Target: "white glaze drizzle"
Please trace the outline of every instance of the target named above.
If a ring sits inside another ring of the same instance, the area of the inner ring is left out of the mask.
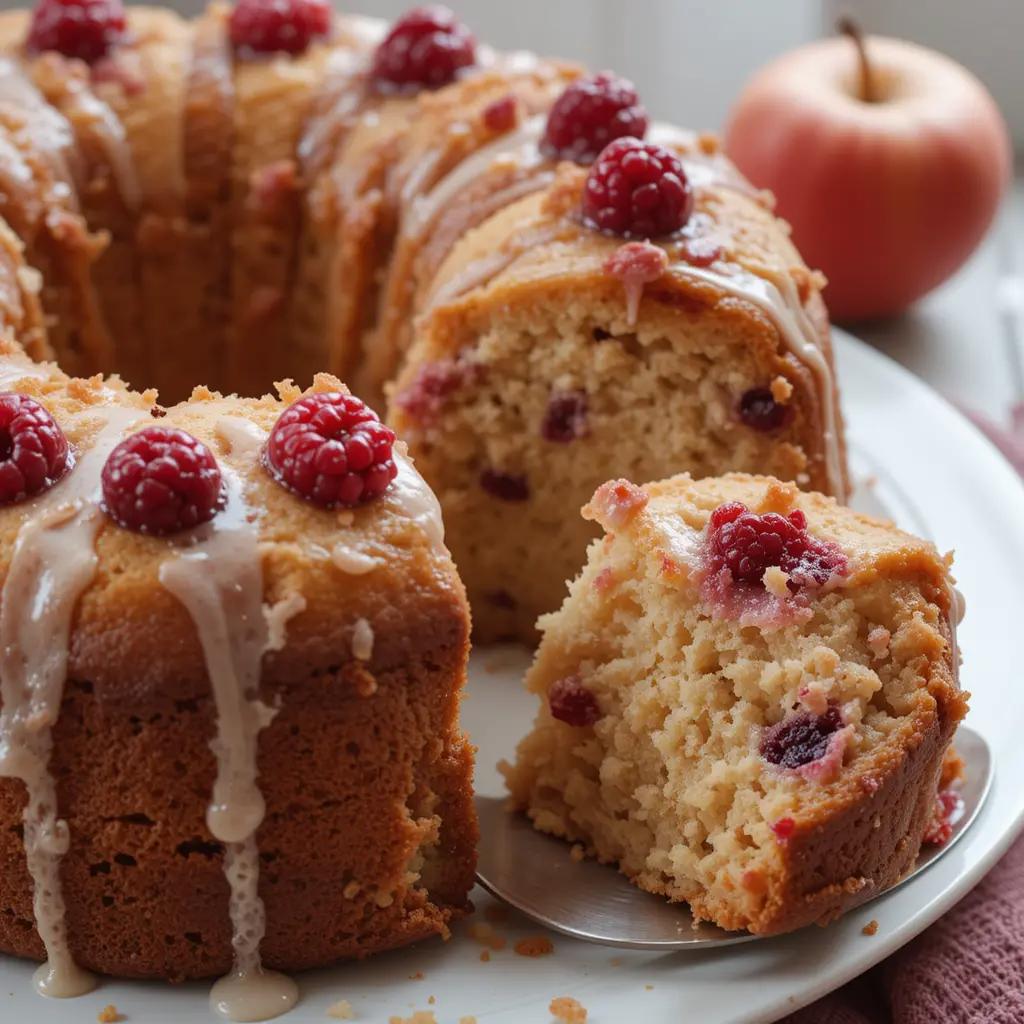
[[[417,196],[412,202],[406,222],[403,226],[403,233],[412,238],[421,237],[434,222],[442,209],[465,192],[476,180],[484,175],[499,161],[509,161],[525,171],[549,162],[540,152],[539,144],[545,128],[546,115],[539,115],[525,121],[516,129],[481,147],[465,158],[426,194]]]
[[[807,367],[815,381],[822,418],[823,460],[831,494],[844,504],[847,498],[836,400],[831,370],[817,330],[800,301],[794,281],[785,270],[774,272],[767,268],[758,274],[736,264],[717,263],[710,268],[699,268],[683,262],[671,264],[667,273],[677,278],[701,281],[761,309],[775,326],[784,345],[793,358]]]
[[[369,621],[364,618],[360,618],[355,621],[352,639],[352,653],[357,660],[368,661],[372,656],[374,641],[374,631]]]
[[[46,380],[50,375],[48,368],[44,365],[34,363],[24,357],[6,357],[0,360],[0,390],[7,389],[14,383],[25,380]]]
[[[359,110],[365,99],[364,77],[369,64],[369,57],[367,53],[345,47],[336,47],[328,56],[319,92],[308,117],[296,151],[304,178],[312,183],[329,161],[340,130]]]
[[[342,542],[338,542],[332,548],[329,556],[334,565],[344,572],[350,575],[364,575],[372,571],[383,563],[380,559]]]
[[[67,823],[58,817],[56,781],[48,768],[52,749],[52,728],[59,715],[66,680],[71,622],[79,597],[93,579],[98,562],[93,545],[103,517],[99,504],[101,471],[108,455],[130,424],[146,415],[139,410],[113,404],[88,408],[81,415],[103,420],[92,446],[64,478],[42,496],[26,506],[27,518],[19,530],[0,599],[0,691],[4,700],[0,716],[0,775],[23,780],[29,797],[23,814],[25,854],[34,889],[34,910],[37,928],[48,958],[35,974],[35,985],[44,996],[65,997],[82,994],[93,987],[92,977],[76,965],[68,946],[59,868],[70,841]]]
[[[89,81],[84,75],[72,73],[65,67],[57,70],[63,96],[68,103],[75,106],[84,119],[93,127],[117,186],[118,192],[126,207],[133,211],[141,204],[141,189],[132,155],[123,124],[110,106],[93,92]]]
[[[31,81],[18,62],[8,57],[0,57],[0,103],[8,103],[20,113],[26,114],[32,140],[47,161],[57,181],[55,198],[67,202],[75,210],[78,206],[75,167],[76,156],[74,133],[69,121],[50,104]]]
[[[216,1012],[230,1020],[262,1020],[285,1012],[297,999],[297,988],[289,978],[262,969],[259,950],[265,929],[264,907],[258,892],[259,864],[255,835],[265,813],[265,802],[257,781],[257,747],[259,732],[271,722],[276,712],[258,697],[262,656],[273,640],[263,606],[263,582],[258,523],[246,500],[242,476],[222,460],[226,502],[215,518],[179,540],[178,550],[160,566],[159,581],[185,606],[198,631],[217,710],[217,733],[211,745],[217,760],[217,771],[206,820],[210,832],[225,844],[225,873],[229,884],[234,964],[231,973],[213,985],[209,999]],[[265,439],[265,433],[243,417],[225,416],[216,423],[215,433],[228,444],[232,461],[249,462]]]
[[[399,442],[394,449],[394,459],[399,471],[386,492],[386,497],[399,513],[411,520],[419,528],[436,551],[444,552],[444,529],[440,505],[436,497],[405,452],[404,445]]]

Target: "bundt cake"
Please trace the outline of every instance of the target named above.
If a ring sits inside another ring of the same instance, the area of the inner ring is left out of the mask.
[[[347,381],[400,432],[445,510],[453,553],[468,588],[478,638],[535,638],[535,618],[557,606],[594,530],[575,513],[600,482],[615,474],[651,480],[685,470],[700,476],[733,470],[766,472],[842,498],[845,487],[843,445],[819,275],[808,272],[770,208],[718,151],[715,142],[650,121],[631,84],[611,74],[587,75],[565,62],[489,50],[440,7],[415,10],[391,27],[353,15],[333,15],[322,0],[241,0],[234,9],[215,4],[193,23],[158,8],[119,8],[119,0],[42,0],[34,16],[11,11],[0,21],[0,216],[26,250],[25,299],[15,336],[33,356],[54,356],[69,374],[116,371],[136,388],[155,387],[167,403],[184,399],[199,380],[219,391],[259,396],[284,377],[305,381],[323,369]]]
[[[702,481],[683,475],[639,488],[622,479],[601,485],[583,513],[605,529],[560,610],[542,618],[543,639],[526,682],[542,703],[535,724],[506,773],[514,803],[542,830],[580,843],[592,855],[619,868],[642,888],[689,903],[695,919],[766,935],[827,921],[899,880],[912,866],[932,819],[945,751],[967,705],[959,688],[955,630],[961,607],[947,565],[931,545],[821,496],[769,478],[732,474]]]
[[[457,708],[469,651],[465,595],[443,542],[440,507],[389,430],[335,379],[321,374],[307,393],[283,384],[280,398],[228,399],[198,387],[189,400],[166,409],[115,380],[69,378],[53,365],[31,362],[9,341],[0,353],[0,428],[5,454],[0,470],[0,681],[0,951],[47,960],[38,984],[46,994],[71,995],[89,986],[84,970],[130,977],[192,978],[230,972],[216,995],[229,1015],[261,995],[280,1011],[294,995],[259,964],[288,971],[367,954],[439,934],[466,909],[476,859],[471,750],[457,727]]]

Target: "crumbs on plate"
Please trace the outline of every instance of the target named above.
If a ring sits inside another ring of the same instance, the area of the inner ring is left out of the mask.
[[[585,1024],[587,1017],[587,1010],[574,998],[567,996],[553,998],[549,1006],[549,1011],[553,1017],[568,1024]]]
[[[468,934],[478,943],[494,951],[499,951],[505,948],[508,941],[496,931],[490,923],[477,921],[469,925]]]
[[[349,1001],[342,999],[329,1006],[326,1012],[328,1017],[337,1020],[354,1020],[354,1011]]]
[[[115,1005],[109,1004],[97,1013],[97,1020],[98,1024],[116,1024],[128,1019],[118,1011]]]
[[[873,919],[862,928],[862,934],[868,936],[872,936],[876,934],[879,926],[877,920]]]
[[[537,958],[549,955],[554,951],[553,942],[546,936],[541,935],[524,938],[515,943],[514,950],[518,955],[526,957]]]
[[[413,1013],[410,1017],[406,1018],[395,1016],[389,1017],[389,1024],[437,1024],[436,1018],[433,1011],[420,1010]]]

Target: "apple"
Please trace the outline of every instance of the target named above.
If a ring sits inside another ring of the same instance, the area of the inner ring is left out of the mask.
[[[834,318],[850,320],[896,314],[941,283],[963,264],[989,228],[1011,173],[1011,151],[1006,126],[992,97],[971,73],[946,56],[898,39],[863,36],[847,21],[839,26],[844,35],[816,42],[778,58],[752,78],[732,109],[725,134],[725,151],[753,183],[774,193],[779,214],[791,223],[794,241],[809,265],[823,271],[829,282],[823,296]]]

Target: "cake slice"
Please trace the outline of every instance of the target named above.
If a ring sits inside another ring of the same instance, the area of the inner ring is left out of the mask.
[[[643,889],[689,903],[695,919],[766,935],[830,920],[894,883],[913,866],[932,815],[945,752],[968,699],[957,687],[958,656],[954,638],[960,603],[944,560],[929,543],[838,505],[834,500],[767,478],[737,474],[695,482],[686,474],[641,488],[621,480],[602,485],[582,513],[605,528],[561,610],[542,618],[543,640],[526,684],[542,701],[537,720],[506,773],[515,804],[541,830],[581,843],[590,854],[619,868]]]
[[[512,636],[535,643],[537,616],[557,608],[596,531],[574,513],[611,475],[653,481],[684,470],[702,478],[732,471],[764,472],[840,498],[845,494],[845,459],[827,323],[817,284],[772,213],[710,145],[684,135],[671,151],[693,184],[695,211],[682,230],[653,241],[626,241],[586,226],[580,218],[589,174],[582,168],[562,162],[551,185],[506,207],[463,236],[439,268],[420,309],[414,342],[393,389],[388,420],[403,437],[442,503],[455,557],[474,609],[474,638],[483,642]]]

